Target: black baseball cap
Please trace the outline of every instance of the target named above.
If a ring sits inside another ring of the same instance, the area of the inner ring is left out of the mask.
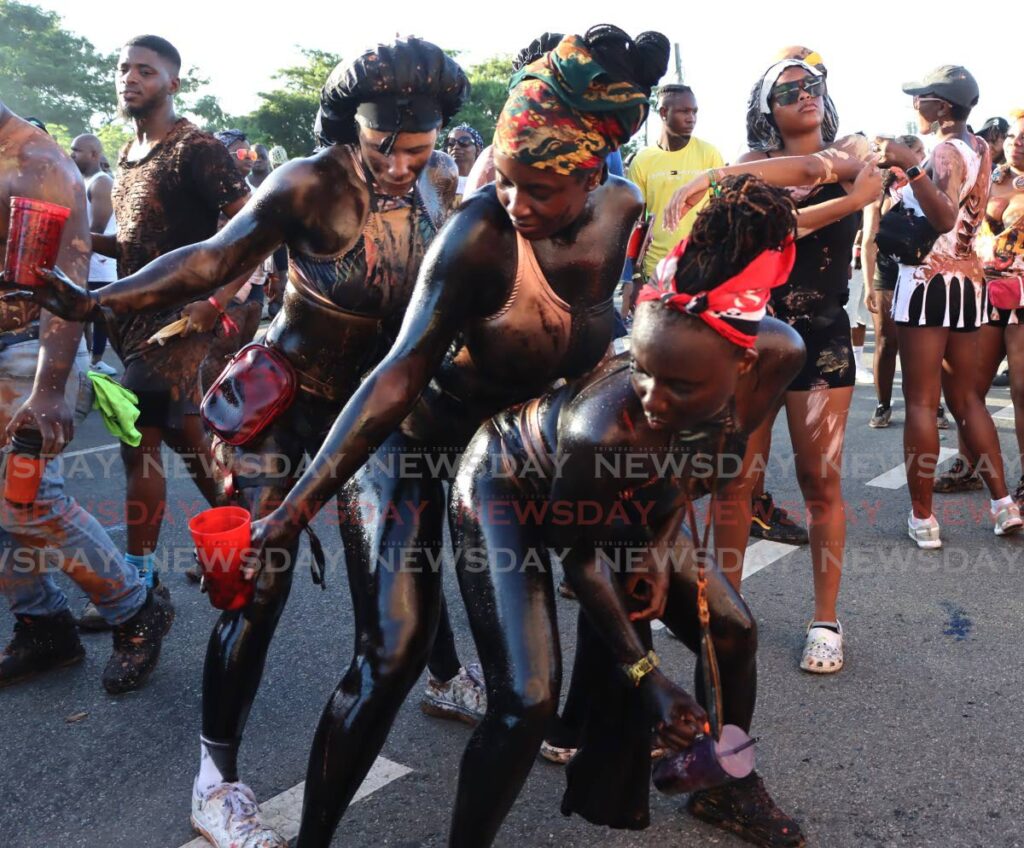
[[[980,129],[977,134],[983,134],[993,130],[999,135],[1007,135],[1010,125],[1007,119],[1000,117],[993,117],[986,120]]]
[[[904,93],[915,96],[924,95],[933,95],[954,105],[969,109],[976,105],[979,97],[979,87],[973,75],[963,66],[955,65],[945,65],[937,68],[926,75],[919,81],[905,83],[902,87]]]

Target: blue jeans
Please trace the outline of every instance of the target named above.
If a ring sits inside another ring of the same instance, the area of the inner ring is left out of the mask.
[[[89,596],[105,619],[113,626],[132,618],[146,600],[146,590],[137,570],[129,565],[101,525],[72,498],[66,495],[58,460],[53,460],[46,465],[35,504],[23,508],[0,499],[0,588],[14,615],[43,616],[57,614],[68,608],[68,600],[55,581],[53,571],[62,570]],[[8,420],[31,391],[38,354],[38,342],[29,340],[0,351],[0,385],[5,389],[0,395],[0,428],[6,427]],[[64,392],[72,410],[77,410],[80,416],[89,410],[79,397],[88,357],[82,346]]]

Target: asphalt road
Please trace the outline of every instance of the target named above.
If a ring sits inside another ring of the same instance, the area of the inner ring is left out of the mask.
[[[909,504],[906,487],[880,488],[867,482],[901,464],[902,407],[897,398],[892,428],[876,432],[865,426],[875,403],[872,387],[857,386],[847,441],[845,485],[850,521],[840,615],[847,633],[847,666],[841,674],[823,678],[802,674],[797,667],[805,627],[812,613],[810,562],[806,547],[789,552],[746,580],[744,590],[760,626],[758,712],[759,768],[778,803],[802,821],[810,844],[832,848],[890,847],[1007,848],[1024,844],[1019,743],[1023,694],[1021,649],[1023,537],[998,541],[985,517],[987,494],[938,497],[945,548],[938,552],[918,552],[904,533]],[[178,613],[158,670],[144,691],[115,699],[104,693],[98,680],[109,649],[109,635],[86,635],[88,661],[73,669],[0,693],[0,845],[7,848],[176,848],[190,842],[189,789],[197,765],[202,657],[216,613],[179,572],[168,579]],[[286,791],[304,779],[309,741],[320,711],[349,661],[353,635],[346,579],[330,573],[327,593],[312,585],[302,564],[268,659],[266,676],[250,718],[240,760],[242,775],[262,801]],[[335,839],[336,846],[423,848],[444,845],[459,760],[470,729],[423,716],[413,697],[402,710],[382,755],[410,771],[352,806]],[[497,843],[502,846],[584,846],[741,845],[736,839],[689,819],[679,800],[652,793],[652,826],[643,833],[607,831],[564,817],[557,810],[565,782],[561,769],[539,760]],[[112,524],[115,543],[125,543],[118,511],[124,482],[116,452],[108,449],[69,458],[69,491]],[[169,513],[160,548],[187,563],[191,551],[184,519],[201,505],[197,492],[178,466],[170,481]],[[769,481],[779,503],[798,503],[785,423],[779,421]],[[654,636],[665,666],[688,682],[693,660],[680,644],[661,631]],[[98,448],[112,442],[95,415],[82,427],[70,451]],[[1010,419],[999,429],[1012,487],[1020,472]],[[572,656],[575,603],[558,599],[567,663]],[[452,604],[460,650],[471,659],[473,644],[457,601]],[[993,412],[1009,403],[1007,389],[994,389],[989,398]],[[320,520],[321,535],[331,547],[337,535]],[[0,611],[0,633],[8,634],[12,617]],[[955,447],[955,430],[943,433],[943,445]],[[72,605],[79,609],[83,596],[71,586]]]

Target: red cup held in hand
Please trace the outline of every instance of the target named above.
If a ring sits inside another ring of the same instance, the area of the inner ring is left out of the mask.
[[[8,454],[4,486],[4,497],[11,503],[22,506],[34,504],[47,460],[40,456],[43,440],[40,432],[33,430],[18,430],[11,439],[11,450]]]
[[[70,209],[56,204],[20,197],[11,197],[10,216],[4,271],[5,284],[17,288],[35,287],[41,283],[35,269],[42,268],[49,270],[55,266],[59,251],[63,228],[70,214]]]
[[[214,607],[224,610],[238,610],[248,605],[254,595],[255,581],[245,579],[242,572],[251,548],[251,516],[247,509],[230,506],[209,509],[193,517],[189,523],[189,528],[196,546],[197,557],[203,572],[203,585]]]

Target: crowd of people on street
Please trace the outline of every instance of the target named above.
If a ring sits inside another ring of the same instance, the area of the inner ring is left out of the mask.
[[[671,48],[665,35],[600,25],[575,34],[546,33],[519,51],[492,139],[458,119],[471,85],[450,51],[414,36],[381,43],[337,67],[324,83],[315,124],[317,148],[300,157],[230,126],[210,135],[176,112],[183,57],[164,37],[143,34],[122,45],[115,74],[119,109],[133,136],[110,162],[97,135],[81,134],[63,151],[41,124],[0,105],[0,242],[13,245],[15,199],[69,209],[54,267],[31,268],[31,285],[5,271],[0,299],[0,373],[7,487],[0,511],[0,587],[16,623],[0,661],[0,688],[79,662],[85,654],[79,631],[110,631],[114,645],[101,682],[111,695],[138,690],[153,673],[174,619],[172,575],[158,564],[168,494],[161,450],[176,452],[209,507],[244,507],[252,522],[240,603],[221,608],[203,663],[198,768],[192,785],[191,824],[216,848],[285,848],[239,771],[238,752],[292,582],[302,534],[307,533],[319,583],[323,545],[343,549],[356,632],[352,660],[313,728],[298,848],[326,848],[424,670],[423,712],[475,725],[460,768],[448,844],[462,848],[492,845],[539,755],[567,766],[562,810],[604,827],[639,829],[648,825],[652,763],[692,749],[727,725],[751,731],[757,691],[757,625],[740,583],[750,538],[810,546],[812,603],[798,668],[818,676],[839,673],[845,662],[839,599],[847,530],[842,467],[848,427],[890,428],[897,360],[905,408],[903,444],[910,500],[906,534],[920,550],[942,547],[933,493],[988,489],[992,532],[1001,537],[1021,530],[1024,475],[1012,493],[986,394],[1002,378],[1011,390],[1020,455],[1024,449],[1024,111],[970,128],[980,87],[963,65],[944,65],[901,87],[918,117],[917,134],[842,134],[823,56],[803,46],[766,53],[745,105],[748,151],[731,163],[697,134],[699,94],[680,80],[664,84]],[[126,550],[119,551],[102,525],[67,494],[57,461],[97,396],[115,407],[125,482]],[[763,846],[803,846],[801,825],[777,806],[757,771],[690,793],[687,809],[696,817]],[[775,502],[766,470],[783,409],[804,509],[799,516]],[[654,652],[650,624],[658,618],[698,657],[692,694]],[[556,594],[581,604],[571,682],[564,702]],[[32,445],[42,464],[38,492],[19,501],[11,479]],[[462,602],[479,662],[462,660],[448,612]],[[947,407],[959,434],[959,455],[947,470],[935,469]],[[869,422],[849,419],[856,382],[874,383],[878,404]],[[336,500],[339,536],[321,541],[309,524]],[[59,571],[89,597],[80,615],[72,614]],[[635,149],[652,108],[661,120],[656,143]],[[453,563],[460,596],[444,592],[440,562]],[[201,560],[186,577],[207,584],[213,567]],[[868,321],[875,337],[872,364],[862,359]],[[599,510],[602,521],[583,521],[580,505]]]

